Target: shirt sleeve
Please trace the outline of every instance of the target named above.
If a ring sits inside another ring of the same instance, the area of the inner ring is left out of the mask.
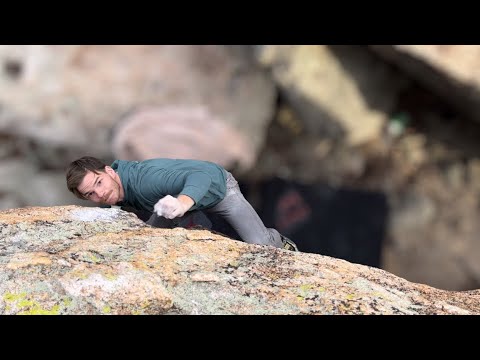
[[[189,196],[197,204],[207,193],[212,183],[211,177],[208,173],[198,170],[192,171],[165,170],[161,171],[150,171],[142,177],[142,193],[144,197],[149,199],[153,204],[161,198],[167,195],[177,196],[181,194]]]
[[[196,204],[205,196],[209,189],[212,183],[212,179],[207,173],[200,171],[196,171],[189,174],[186,178],[185,184],[180,194],[186,195],[193,199]]]

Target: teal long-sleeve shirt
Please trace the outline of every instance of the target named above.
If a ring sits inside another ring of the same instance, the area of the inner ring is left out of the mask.
[[[226,195],[226,171],[219,165],[206,161],[183,159],[169,159],[160,158],[141,161],[135,161],[115,160],[111,166],[119,175],[125,194],[124,200],[116,205],[127,205],[139,210],[146,210],[152,212],[155,204],[166,195],[176,196],[183,194],[193,199],[195,203],[190,210],[199,210],[212,207],[219,203]]]

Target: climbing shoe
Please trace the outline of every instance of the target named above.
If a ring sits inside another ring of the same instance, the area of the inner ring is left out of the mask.
[[[297,246],[293,241],[286,237],[282,235],[281,234],[281,238],[283,243],[283,249],[289,250],[292,251],[299,251]]]

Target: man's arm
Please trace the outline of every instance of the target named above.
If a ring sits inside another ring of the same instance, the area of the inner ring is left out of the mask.
[[[211,176],[206,172],[197,170],[195,171],[178,171],[164,170],[157,172],[153,172],[142,178],[142,196],[146,198],[155,198],[159,199],[168,194],[174,196],[185,195],[191,198],[197,204],[207,193],[212,183]]]
[[[168,171],[163,171],[159,174],[151,174],[150,187],[147,189],[150,197],[156,193],[162,194],[162,196],[154,206],[154,211],[160,216],[171,219],[182,216],[206,195],[212,183],[211,176],[206,172],[197,170],[195,171]],[[165,196],[163,194],[170,194]]]
[[[181,202],[183,206],[186,210],[184,211],[187,212],[195,203],[195,201],[193,199],[186,195],[181,194],[177,196],[177,199]]]
[[[187,196],[191,199],[196,203],[200,201],[205,195],[208,191],[212,183],[212,180],[210,175],[202,171],[196,171],[189,174],[186,179],[183,189],[180,191],[179,196],[183,195]]]

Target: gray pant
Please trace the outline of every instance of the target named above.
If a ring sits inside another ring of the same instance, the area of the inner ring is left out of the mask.
[[[227,189],[225,198],[219,203],[213,207],[204,211],[217,214],[221,216],[236,230],[238,234],[245,242],[253,244],[270,245],[279,248],[283,247],[281,236],[278,231],[272,228],[266,228],[259,216],[250,204],[244,197],[240,190],[238,183],[231,173],[227,171],[227,182],[226,180]]]

